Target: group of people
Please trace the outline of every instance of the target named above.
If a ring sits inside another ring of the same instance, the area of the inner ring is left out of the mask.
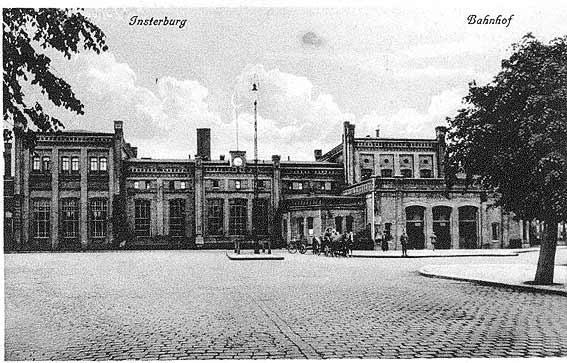
[[[381,249],[385,252],[389,249],[388,241],[392,239],[391,234],[384,232],[377,234],[376,239],[377,244],[381,245]],[[402,249],[402,257],[408,257],[407,251],[409,238],[404,229],[400,237],[400,242]],[[436,245],[437,241],[437,235],[433,232],[431,236],[431,241],[433,250],[435,250]]]
[[[339,233],[335,228],[328,227],[323,235],[319,238],[313,238],[313,253],[325,252],[326,247],[328,247],[327,249],[332,255],[336,255],[341,253],[345,256],[352,256],[352,252],[354,245],[354,236],[352,230],[351,232]]]

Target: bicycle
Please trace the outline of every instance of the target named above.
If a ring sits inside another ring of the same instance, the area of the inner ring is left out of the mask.
[[[295,254],[298,250],[301,254],[305,254],[307,249],[305,243],[301,241],[295,240],[293,240],[288,243],[287,248],[288,252],[292,254]]]

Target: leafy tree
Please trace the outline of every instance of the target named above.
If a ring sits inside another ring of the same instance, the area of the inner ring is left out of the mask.
[[[78,100],[67,82],[54,74],[51,68],[51,60],[47,55],[40,53],[38,49],[54,49],[69,59],[73,53],[79,53],[81,45],[85,49],[97,52],[106,51],[105,36],[102,31],[82,14],[80,10],[53,9],[3,8],[3,110],[4,120],[14,125],[14,131],[19,134],[28,145],[33,145],[35,138],[35,130],[45,132],[58,130],[65,127],[60,120],[45,113],[41,103],[26,104],[22,87],[23,82],[28,82],[32,85],[40,87],[41,92],[55,105],[83,115],[83,104]],[[4,139],[8,140],[12,137],[11,130],[4,128]]]
[[[477,86],[474,82],[469,85],[469,93],[464,99],[466,107],[450,120],[447,172],[449,185],[454,181],[456,172],[460,170],[465,172],[471,181],[471,176],[485,188],[497,192],[499,205],[523,220],[537,219],[544,222],[546,233],[541,245],[535,281],[539,284],[553,284],[554,265],[559,221],[567,220],[567,36],[555,39],[547,45],[537,40],[530,34],[526,34],[519,43],[513,44],[511,57],[502,61],[502,69],[492,82],[484,86]]]

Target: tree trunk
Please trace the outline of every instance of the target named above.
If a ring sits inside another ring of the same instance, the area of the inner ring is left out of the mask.
[[[544,238],[541,243],[537,269],[534,281],[535,284],[545,285],[549,285],[553,284],[555,264],[555,258],[557,241],[558,225],[557,221],[545,221],[545,233]]]

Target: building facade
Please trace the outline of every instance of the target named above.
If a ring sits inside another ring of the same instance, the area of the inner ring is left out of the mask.
[[[322,234],[329,227],[341,232],[354,232],[359,248],[374,248],[373,236],[386,235],[390,249],[398,249],[402,232],[408,233],[410,247],[415,249],[432,248],[431,237],[435,234],[438,248],[498,248],[528,246],[541,237],[541,224],[519,220],[495,207],[494,197],[475,186],[466,187],[462,182],[447,190],[444,180],[445,128],[437,127],[435,139],[388,139],[379,136],[359,138],[355,137],[355,125],[345,121],[341,143],[325,154],[320,150],[314,150],[315,161],[287,161],[274,154],[270,160],[248,160],[245,151],[230,151],[228,157],[211,158],[211,129],[197,129],[197,152],[194,158],[180,159],[137,158],[137,149],[125,141],[122,121],[115,121],[113,134],[78,131],[39,135],[36,147],[32,150],[24,148],[21,140],[15,137],[14,146],[5,143],[4,162],[5,250],[36,250],[138,248],[231,248],[235,242],[251,243],[254,235],[278,248],[293,239],[308,239]],[[560,238],[565,239],[565,224],[560,227]],[[254,186],[257,172],[256,194]]]

